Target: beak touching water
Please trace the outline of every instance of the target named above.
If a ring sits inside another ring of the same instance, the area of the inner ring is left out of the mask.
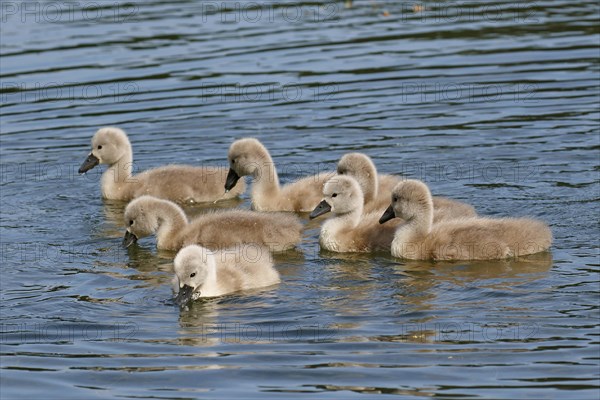
[[[123,247],[127,248],[134,243],[136,243],[138,239],[136,235],[128,231],[126,231],[122,243]]]
[[[319,216],[329,212],[331,211],[331,205],[324,200],[323,199],[311,213],[309,216],[310,219],[313,219]]]
[[[174,300],[179,307],[183,308],[191,301],[194,290],[191,286],[187,285],[184,285],[184,286],[180,288],[178,293],[175,299]]]

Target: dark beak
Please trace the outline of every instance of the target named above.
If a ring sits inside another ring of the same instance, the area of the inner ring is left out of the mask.
[[[78,171],[81,174],[86,172],[93,168],[97,165],[99,164],[99,159],[96,157],[91,153],[90,153],[84,162],[83,162]]]
[[[329,203],[328,203],[324,200],[323,199],[311,213],[309,216],[310,219],[313,219],[319,216],[329,212],[331,211],[331,207]]]
[[[395,218],[395,213],[393,208],[391,204],[385,211],[384,213],[379,220],[379,223],[382,224],[394,218]]]
[[[127,230],[124,236],[123,241],[122,243],[123,247],[127,248],[138,240],[137,236],[133,234],[128,231]]]
[[[178,293],[175,299],[174,300],[177,305],[182,308],[183,308],[189,303],[192,298],[192,297],[194,290],[191,286],[185,285],[181,288],[180,288]]]
[[[225,190],[228,191],[232,189],[236,184],[240,177],[234,170],[230,168],[227,175],[225,185]]]

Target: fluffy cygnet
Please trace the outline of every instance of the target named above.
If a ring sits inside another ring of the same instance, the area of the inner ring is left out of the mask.
[[[226,191],[235,187],[240,178],[248,175],[253,177],[253,182],[251,194],[253,209],[261,211],[289,211],[304,212],[311,211],[320,202],[323,184],[333,173],[323,173],[303,178],[287,185],[280,187],[277,171],[268,150],[256,139],[252,138],[239,139],[230,145],[228,156],[230,167],[225,186]]]
[[[365,154],[361,153],[347,153],[339,159],[337,166],[337,173],[340,175],[348,175],[353,177],[358,183],[363,193],[364,199],[364,212],[366,213],[385,209],[389,202],[389,194],[395,185],[399,182],[399,178],[391,175],[379,174],[371,158]]]
[[[382,224],[396,216],[406,221],[398,227],[392,243],[391,252],[394,256],[408,259],[425,260],[480,260],[503,259],[537,253],[548,249],[552,242],[552,234],[550,228],[541,221],[525,218],[502,218],[498,219],[474,217],[450,220],[433,224],[433,205],[430,191],[422,181],[408,180],[398,184],[392,192],[391,199],[392,203],[379,220]]]
[[[213,249],[223,249],[237,244],[246,243],[258,244],[269,247],[273,251],[282,251],[294,247],[301,239],[302,224],[296,216],[285,213],[267,213],[236,209],[210,212],[197,217],[189,223],[183,210],[173,202],[149,196],[141,196],[128,204],[125,210],[124,219],[127,230],[122,244],[127,247],[133,243],[139,238],[156,234],[158,249],[177,250],[188,244],[198,244]]]
[[[319,240],[322,249],[338,252],[370,252],[380,250],[389,250],[393,239],[396,226],[391,226],[386,230],[382,230],[378,223],[379,213],[373,213],[363,214],[363,195],[359,185],[355,179],[349,176],[342,176],[338,175],[331,178],[326,182],[323,188],[323,199],[310,215],[311,219],[331,211],[336,215],[328,220],[322,225]]]
[[[396,185],[400,182],[402,178],[392,175],[378,174],[375,166],[371,158],[364,154],[360,153],[348,153],[342,157],[338,163],[337,169],[337,173],[341,175],[349,175],[355,178],[359,184],[363,193],[365,201],[364,213],[375,212],[382,212],[389,204],[390,193]],[[474,208],[468,204],[442,197],[433,196],[434,212],[434,222],[464,217],[476,216],[477,214]]]
[[[267,248],[255,245],[243,245],[219,251],[215,251],[196,245],[190,245],[181,249],[176,256],[174,262],[175,275],[173,279],[173,289],[176,295],[175,301],[180,307],[184,307],[189,301],[204,297],[215,297],[238,291],[253,289],[274,285],[280,281],[279,275],[273,266],[271,254]]]
[[[147,170],[136,175],[132,175],[133,162],[131,144],[125,132],[118,128],[106,127],[98,130],[92,138],[92,150],[79,169],[79,173],[85,173],[99,164],[105,164],[109,165],[108,169],[102,174],[101,187],[103,197],[107,199],[127,201],[142,195],[150,195],[182,203],[193,203],[206,202],[236,197],[245,191],[244,183],[224,196],[222,188],[225,182],[227,169],[217,167],[197,167],[181,165],[170,165]]]

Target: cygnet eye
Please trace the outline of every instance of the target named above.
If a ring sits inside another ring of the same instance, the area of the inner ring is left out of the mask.
[[[196,273],[194,272],[190,274],[190,278],[192,278],[196,276]]]
[[[394,196],[392,200],[394,201],[392,202],[397,202],[398,201],[398,197]]]
[[[97,148],[99,150],[103,149],[102,148],[102,145],[98,145]]]
[[[231,162],[233,164],[235,164],[235,159],[232,159]]]
[[[344,175],[344,171],[339,171],[338,174],[340,175]]]
[[[130,220],[129,223],[130,226],[134,224],[134,220]]]
[[[337,197],[337,193],[333,193],[332,196],[333,198]]]

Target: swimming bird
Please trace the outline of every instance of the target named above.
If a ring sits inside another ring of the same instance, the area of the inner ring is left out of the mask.
[[[275,213],[257,212],[241,209],[213,211],[199,216],[189,222],[183,210],[176,204],[170,201],[149,196],[141,196],[128,204],[125,210],[124,219],[126,230],[123,245],[128,247],[140,238],[156,234],[157,240],[157,248],[168,250],[178,250],[187,244],[198,244],[211,249],[221,249],[242,243],[258,244],[269,247],[273,251],[282,251],[294,247],[301,239],[302,224],[296,216],[286,213]]]
[[[352,176],[358,183],[363,193],[364,199],[364,212],[369,212],[383,210],[389,204],[389,194],[395,185],[399,182],[400,178],[392,175],[382,174],[378,174],[376,167],[371,158],[363,153],[354,152],[343,155],[338,162],[337,167],[337,174]]]
[[[523,256],[540,252],[549,248],[552,242],[552,234],[550,228],[542,221],[526,218],[501,218],[497,219],[476,217],[463,218],[433,223],[433,204],[429,188],[423,182],[416,180],[406,180],[396,185],[391,195],[391,204],[378,221],[382,224],[396,217],[405,220],[397,229],[391,247],[391,254],[396,257],[419,260],[489,260]]]
[[[393,239],[396,225],[387,227],[383,231],[378,223],[379,213],[373,213],[363,214],[363,194],[357,181],[349,176],[338,175],[331,178],[325,183],[322,193],[323,199],[310,215],[312,219],[329,212],[336,214],[324,222],[320,232],[319,241],[321,248],[336,252],[371,252],[379,250],[389,250]]]
[[[362,153],[347,153],[339,161],[337,167],[337,173],[341,175],[349,175],[355,178],[359,184],[363,193],[365,201],[365,205],[364,212],[382,212],[389,204],[390,194],[392,190],[403,178],[397,176],[382,174],[378,174],[375,166],[370,157]],[[461,202],[443,197],[433,196],[434,212],[434,222],[451,219],[478,215],[471,205]]]
[[[255,245],[244,245],[218,251],[214,251],[197,245],[190,245],[181,249],[175,257],[174,266],[175,275],[172,281],[173,289],[176,294],[175,302],[182,308],[190,301],[203,297],[215,297],[234,292],[270,286],[280,282],[279,274],[273,266],[272,258],[268,248]]]
[[[281,187],[274,163],[267,149],[256,138],[247,138],[238,140],[231,144],[228,154],[228,158],[230,166],[225,185],[225,191],[233,189],[242,176],[252,176],[253,180],[251,195],[253,209],[261,211],[289,211],[304,212],[311,211],[320,201],[323,184],[334,172],[322,173],[306,177]]]
[[[92,138],[92,150],[79,169],[79,173],[85,173],[99,164],[107,164],[108,168],[102,175],[101,184],[102,196],[107,199],[127,201],[142,195],[149,195],[182,203],[200,203],[237,197],[245,191],[244,183],[224,195],[222,189],[226,179],[226,169],[218,167],[197,167],[182,165],[169,165],[147,170],[136,175],[132,175],[133,162],[132,148],[128,137],[123,130],[113,127],[106,127],[98,130]]]

